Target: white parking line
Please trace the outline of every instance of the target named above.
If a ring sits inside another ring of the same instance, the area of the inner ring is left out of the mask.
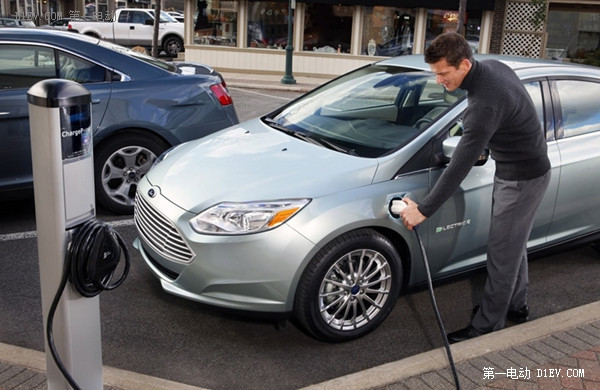
[[[28,232],[15,233],[0,235],[0,242],[7,241],[12,241],[31,238],[35,238],[37,236],[37,232],[35,231],[32,231]]]
[[[37,231],[30,231],[28,232],[23,232],[6,234],[0,235],[0,242],[9,241],[13,241],[32,238],[37,238]],[[134,225],[134,219],[128,219],[126,220],[121,220],[105,222],[108,226],[115,227],[130,226]]]

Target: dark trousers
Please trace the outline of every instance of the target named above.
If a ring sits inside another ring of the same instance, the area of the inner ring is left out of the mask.
[[[492,213],[488,242],[487,261],[487,269],[488,275],[479,309],[473,318],[471,324],[477,331],[484,333],[504,328],[506,315],[509,310],[519,310],[527,304],[528,275],[527,252],[526,246],[532,229],[536,211],[544,196],[550,181],[550,170],[545,175],[531,180],[519,181],[509,181],[495,178],[493,190]]]

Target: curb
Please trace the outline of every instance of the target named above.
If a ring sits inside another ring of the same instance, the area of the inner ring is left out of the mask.
[[[501,351],[520,345],[529,343],[549,336],[555,333],[560,332],[600,320],[600,302],[595,302],[562,312],[510,327],[452,345],[451,350],[455,364],[479,357],[495,351]],[[382,388],[428,372],[446,369],[448,365],[448,361],[444,347],[436,349],[395,362],[392,362],[328,381],[306,387],[302,390],[345,390],[350,388],[354,390]]]
[[[304,84],[278,85],[271,83],[264,83],[266,84],[248,82],[244,82],[232,80],[230,81],[226,80],[227,82],[227,87],[243,88],[248,89],[280,90],[281,91],[303,92],[307,92],[312,90],[318,86],[318,84]]]
[[[113,389],[175,390],[208,390],[203,388],[193,386],[175,382],[159,378],[106,366],[103,366],[103,382],[105,387],[107,386]],[[24,348],[0,343],[0,362],[22,367],[45,374],[46,372],[46,356],[44,352]]]

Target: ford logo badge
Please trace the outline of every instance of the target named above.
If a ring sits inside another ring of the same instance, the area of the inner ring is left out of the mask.
[[[147,194],[148,194],[149,197],[154,198],[156,194],[155,190],[153,189],[149,189]]]

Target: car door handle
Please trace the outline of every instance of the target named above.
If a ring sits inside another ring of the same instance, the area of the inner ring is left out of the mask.
[[[92,99],[91,102],[93,104],[98,104],[102,101],[99,99]]]
[[[1,116],[10,115],[10,112],[0,112],[0,114]]]
[[[135,28],[135,26],[130,26],[130,30],[134,30]]]

